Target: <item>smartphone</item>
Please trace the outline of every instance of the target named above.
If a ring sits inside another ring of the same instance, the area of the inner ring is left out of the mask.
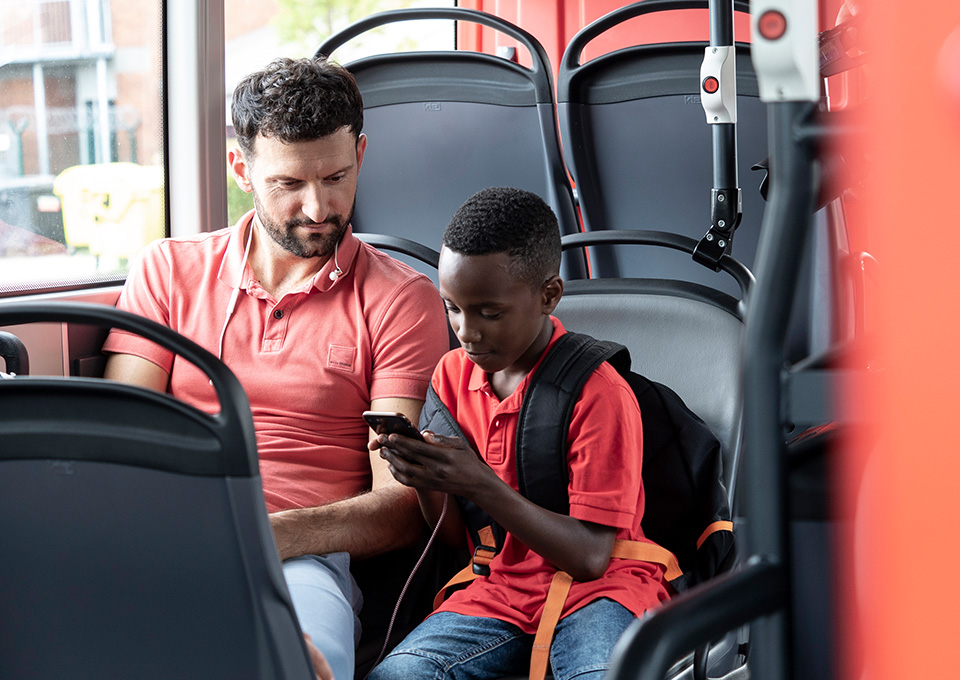
[[[398,434],[406,437],[423,441],[423,437],[418,430],[403,413],[394,412],[364,411],[362,416],[372,429],[379,434]]]

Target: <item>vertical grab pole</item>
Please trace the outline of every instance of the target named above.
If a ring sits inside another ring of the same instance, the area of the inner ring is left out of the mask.
[[[815,196],[813,163],[815,158],[815,146],[810,139],[795,142],[794,131],[814,110],[815,105],[805,102],[784,102],[770,105],[768,114],[771,160],[771,195],[762,225],[756,263],[757,284],[752,290],[745,321],[743,363],[744,416],[743,503],[747,521],[746,546],[749,556],[758,556],[779,567],[785,575],[783,601],[790,603],[790,545],[788,540],[789,524],[787,510],[786,447],[782,426],[784,406],[782,370],[787,329]],[[750,668],[752,676],[772,680],[785,680],[791,677],[791,608],[788,604],[782,611],[751,624]]]
[[[718,271],[720,258],[731,250],[734,231],[740,222],[742,215],[737,159],[737,93],[733,19],[734,11],[734,0],[709,0],[710,30],[710,45],[706,48],[700,74],[700,95],[707,122],[711,127],[713,158],[713,188],[711,192],[711,226],[698,244],[693,256],[696,262]]]
[[[727,95],[724,105],[725,111],[729,110],[729,122],[712,121],[713,155],[713,181],[715,189],[733,187],[739,193],[737,156],[736,113],[736,84],[735,51],[730,49],[729,54],[721,63],[721,67],[727,66],[726,73],[721,69],[721,92]],[[714,49],[729,48],[734,46],[733,0],[709,0],[710,28],[710,55],[715,54]],[[712,64],[705,59],[708,65]]]
[[[784,599],[789,604],[791,583],[785,459],[783,377],[783,357],[790,312],[800,270],[800,262],[814,207],[816,145],[810,137],[797,134],[798,127],[816,113],[821,87],[819,65],[817,4],[804,0],[753,0],[750,7],[753,32],[752,60],[758,79],[761,100],[767,104],[771,172],[770,197],[762,224],[755,268],[756,276],[745,318],[743,360],[744,421],[743,500],[747,518],[747,553],[780,567],[786,592]],[[750,676],[768,680],[785,680],[792,677],[791,606],[751,625]]]

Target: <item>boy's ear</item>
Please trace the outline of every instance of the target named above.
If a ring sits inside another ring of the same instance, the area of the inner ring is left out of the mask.
[[[563,279],[558,275],[553,275],[543,283],[541,290],[543,298],[543,304],[544,314],[551,314],[554,310],[562,297],[563,291]]]

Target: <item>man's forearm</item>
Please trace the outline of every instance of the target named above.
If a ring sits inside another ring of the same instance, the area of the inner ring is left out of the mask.
[[[414,490],[398,485],[390,485],[361,495],[318,507],[288,510],[271,514],[270,518],[281,560],[305,554],[325,554],[335,552],[349,552],[354,559],[363,559],[411,545],[419,535],[424,522]]]

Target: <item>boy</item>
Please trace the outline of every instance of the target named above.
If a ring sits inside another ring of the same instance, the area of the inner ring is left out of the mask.
[[[556,217],[537,195],[515,189],[493,188],[476,193],[456,212],[444,235],[439,266],[439,286],[451,325],[462,347],[447,354],[435,370],[431,385],[466,435],[468,441],[424,432],[425,442],[394,435],[381,435],[375,443],[397,481],[416,489],[425,516],[432,525],[438,521],[445,494],[457,494],[481,508],[507,532],[501,551],[490,564],[490,573],[456,592],[402,642],[371,675],[371,680],[460,677],[492,678],[525,673],[549,586],[557,570],[567,572],[574,580],[564,604],[549,657],[556,680],[601,678],[616,640],[634,618],[668,598],[660,564],[610,558],[615,539],[644,540],[640,525],[645,500],[641,480],[641,421],[636,399],[626,382],[607,363],[600,366],[587,381],[576,403],[568,435],[570,516],[552,512],[531,503],[518,493],[514,446],[518,415],[531,372],[565,329],[551,314],[562,296],[563,283],[558,274],[561,251]],[[464,528],[456,503],[450,503],[439,531],[445,540],[463,542]]]

